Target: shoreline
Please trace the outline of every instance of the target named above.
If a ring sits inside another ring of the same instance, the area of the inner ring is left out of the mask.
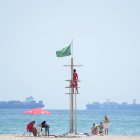
[[[47,140],[57,139],[70,140],[68,139],[75,140],[75,139],[82,140],[94,140],[92,139],[101,140],[140,140],[140,136],[130,136],[118,135],[112,136],[110,135],[106,136],[108,135],[100,136],[86,136],[74,138],[62,137],[54,137],[50,136],[50,137],[43,136],[39,137],[29,136],[25,136],[18,134],[0,134],[0,140],[35,140],[33,139],[38,140],[42,140],[49,139]]]

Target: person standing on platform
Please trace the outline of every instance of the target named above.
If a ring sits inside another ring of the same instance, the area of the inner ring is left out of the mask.
[[[73,78],[72,82],[71,87],[76,89],[78,95],[78,86],[77,88],[78,84],[78,75],[76,71],[76,69],[74,69],[73,72]]]

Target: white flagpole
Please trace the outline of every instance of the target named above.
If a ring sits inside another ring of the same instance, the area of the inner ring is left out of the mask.
[[[72,38],[71,45],[71,49],[72,57],[73,59],[73,40]]]
[[[73,101],[74,95],[74,88],[71,88],[71,112],[70,110],[71,114],[70,112],[71,116],[71,129],[70,127],[71,133],[74,133],[74,99]],[[72,51],[71,64],[71,82],[72,80],[71,84],[73,81],[73,38],[71,44]]]

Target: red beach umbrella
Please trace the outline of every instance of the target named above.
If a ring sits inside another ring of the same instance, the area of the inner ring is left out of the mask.
[[[51,112],[48,111],[40,108],[36,108],[28,110],[22,113],[26,114],[44,114],[51,115]]]

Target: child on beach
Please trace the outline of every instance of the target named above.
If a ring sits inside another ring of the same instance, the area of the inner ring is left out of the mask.
[[[99,127],[98,125],[99,129],[99,133],[102,137],[103,135],[103,129],[104,127],[102,122],[101,121]]]
[[[98,135],[98,126],[95,124],[94,123],[91,129],[91,135]]]

